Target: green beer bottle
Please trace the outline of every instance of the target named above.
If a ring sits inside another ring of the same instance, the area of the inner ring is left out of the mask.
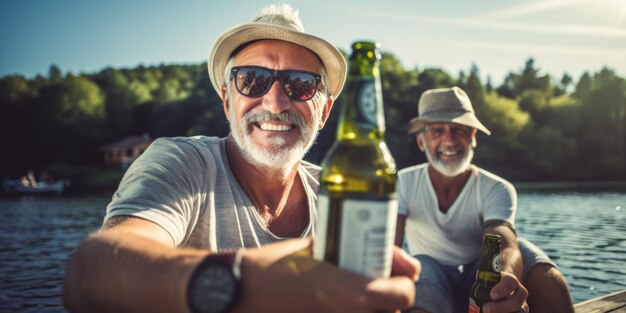
[[[484,239],[483,252],[481,258],[477,279],[471,290],[470,299],[471,297],[469,313],[482,312],[482,306],[486,303],[492,301],[490,297],[490,292],[494,285],[498,283],[501,278],[500,274],[501,268],[501,257],[500,253],[501,239],[500,235],[490,234],[486,234]]]
[[[390,276],[391,262],[397,210],[396,185],[397,177],[395,162],[384,140],[385,126],[380,75],[380,58],[379,43],[358,41],[352,45],[344,104],[341,113],[337,133],[337,140],[323,159],[317,207],[318,213],[313,252],[316,259],[327,261],[347,270],[374,278]]]

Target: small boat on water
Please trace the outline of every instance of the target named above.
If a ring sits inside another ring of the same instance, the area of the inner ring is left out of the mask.
[[[26,175],[22,176],[19,180],[5,179],[3,182],[3,188],[6,193],[31,194],[62,194],[71,184],[69,180],[62,180],[56,181],[50,177],[47,171],[44,171],[41,175],[39,180],[36,179],[33,170],[28,170]]]
[[[68,180],[64,180],[53,182],[36,182],[32,184],[26,184],[21,180],[10,180],[8,179],[3,181],[3,187],[5,192],[10,193],[33,194],[62,194],[66,188],[71,185]]]

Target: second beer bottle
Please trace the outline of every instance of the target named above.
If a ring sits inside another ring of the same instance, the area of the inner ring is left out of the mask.
[[[501,256],[500,252],[501,240],[501,236],[494,234],[485,234],[484,245],[476,281],[471,290],[470,299],[469,313],[477,313],[482,312],[482,308],[485,303],[492,301],[490,295],[491,289],[501,280]]]
[[[313,251],[315,258],[335,264],[344,269],[374,278],[390,276],[397,210],[396,187],[397,176],[395,162],[384,140],[385,126],[380,75],[380,55],[379,44],[374,42],[354,42],[349,60],[349,68],[344,105],[341,112],[337,133],[337,140],[321,162],[322,169],[317,207],[318,212]]]

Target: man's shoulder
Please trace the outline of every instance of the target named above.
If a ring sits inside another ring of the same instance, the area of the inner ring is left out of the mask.
[[[150,145],[155,147],[153,148],[166,149],[172,149],[184,151],[193,150],[202,151],[207,150],[215,151],[219,151],[221,144],[223,146],[224,138],[204,136],[182,137],[161,137],[157,139]]]
[[[415,165],[408,167],[402,169],[398,171],[398,175],[400,176],[411,175],[418,175],[420,174],[427,169],[428,165],[428,163],[423,163],[421,164]]]
[[[204,145],[219,145],[226,139],[218,137],[210,136],[195,136],[187,137],[182,136],[178,137],[161,137],[155,140],[155,142],[169,142],[175,144]]]
[[[500,176],[484,169],[474,165],[472,165],[473,173],[477,177],[479,182],[484,185],[485,184],[489,184],[493,186],[501,186],[505,188],[510,190],[515,191],[515,189],[512,183]]]

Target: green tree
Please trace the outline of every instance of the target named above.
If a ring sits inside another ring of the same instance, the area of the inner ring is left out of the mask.
[[[584,171],[580,174],[584,177],[594,177],[598,176],[606,178],[621,177],[626,177],[624,147],[626,143],[624,139],[624,126],[626,122],[626,81],[622,78],[618,77],[613,70],[603,68],[588,81],[579,82],[577,89],[576,97],[581,103],[582,114],[585,118],[581,133],[580,148],[578,152],[580,164],[585,164]]]
[[[135,133],[135,125],[134,115],[135,107],[139,106],[152,100],[152,94],[148,86],[139,79],[137,73],[126,71],[115,70],[111,68],[108,68],[93,76],[93,80],[99,85],[105,97],[106,119],[107,137],[110,140],[117,140],[125,136],[142,134],[143,132]]]
[[[52,81],[47,85],[41,88],[35,104],[34,125],[34,144],[40,149],[40,164],[49,164],[53,162],[64,162],[79,164],[97,157],[97,148],[101,141],[105,117],[104,98],[98,86],[88,78],[80,76],[69,75],[63,79]]]
[[[485,105],[481,112],[480,119],[487,128],[493,133],[490,137],[479,133],[477,143],[478,145],[475,160],[478,165],[498,174],[504,175],[510,179],[518,179],[524,177],[526,172],[521,166],[517,155],[521,150],[526,148],[524,143],[519,140],[520,133],[530,121],[530,117],[528,113],[519,109],[518,103],[508,98],[499,96],[496,92],[485,93]]]
[[[540,70],[535,67],[534,60],[533,58],[529,58],[526,63],[521,73],[518,74],[514,73],[509,73],[502,84],[497,90],[499,95],[513,99],[517,98],[519,96],[524,92],[530,90],[537,90],[552,94],[552,87],[549,75],[540,76],[539,74]]]
[[[418,81],[420,86],[424,91],[429,89],[446,87],[450,87],[456,85],[456,81],[447,73],[441,69],[435,68],[428,68],[423,71],[419,74]]]
[[[48,77],[50,80],[54,80],[62,78],[63,76],[62,72],[59,66],[58,66],[54,64],[52,65],[51,65],[48,71]]]
[[[24,77],[17,75],[13,75],[0,78],[0,140],[4,148],[2,153],[0,153],[0,179],[24,174],[24,169],[36,156],[34,148],[31,144],[33,136],[33,122],[32,118],[33,110],[33,102],[38,91],[34,80],[28,81]]]

